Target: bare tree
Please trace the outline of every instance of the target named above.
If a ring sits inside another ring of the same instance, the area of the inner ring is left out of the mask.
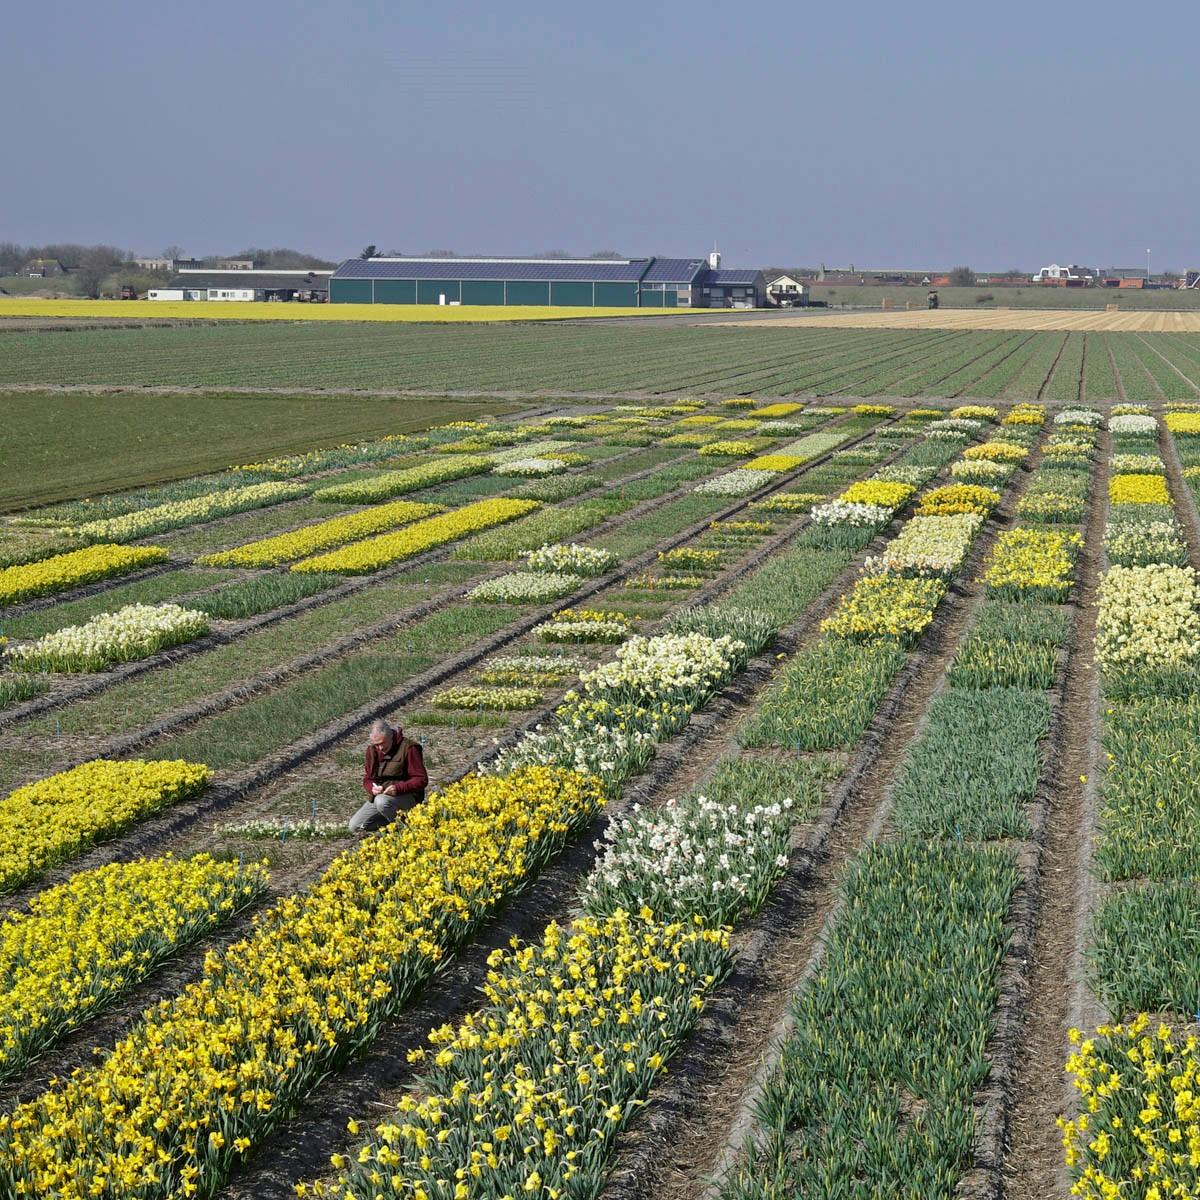
[[[975,273],[969,266],[956,266],[949,273],[950,286],[961,287],[973,287],[978,280]]]
[[[621,252],[614,250],[600,250],[592,253],[589,258],[600,260],[621,260],[625,257]]]
[[[535,257],[558,260],[567,259],[572,257],[569,251],[562,249],[550,249],[542,252]]]
[[[161,251],[161,257],[173,260],[186,259],[188,256],[182,246],[175,245],[168,245]]]
[[[101,287],[108,275],[127,258],[122,252],[111,246],[95,246],[87,249],[81,257],[79,266],[75,274],[81,291],[84,296],[94,298],[99,296]]]

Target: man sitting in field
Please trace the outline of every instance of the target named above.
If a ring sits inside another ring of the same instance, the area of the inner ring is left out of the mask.
[[[363,787],[370,799],[349,820],[349,831],[358,834],[372,832],[390,823],[402,808],[412,807],[424,799],[428,778],[420,745],[404,737],[401,729],[393,727],[385,720],[376,720],[372,726],[365,752]]]

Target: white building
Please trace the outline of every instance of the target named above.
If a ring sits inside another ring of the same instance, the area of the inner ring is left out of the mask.
[[[803,305],[807,303],[809,289],[806,284],[790,276],[784,274],[767,278],[765,289],[766,300],[769,305],[783,307]]]
[[[1090,281],[1094,279],[1095,273],[1092,269],[1076,264],[1065,265],[1053,264],[1042,268],[1032,276],[1032,282],[1037,283],[1049,280],[1069,280]]]

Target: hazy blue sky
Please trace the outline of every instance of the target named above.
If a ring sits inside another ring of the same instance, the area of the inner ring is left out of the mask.
[[[149,253],[175,242],[194,254],[288,244],[338,259],[370,243],[415,253],[434,247],[493,253],[546,251],[700,254],[717,238],[728,265],[974,266],[996,270],[1059,261],[1140,267],[1150,246],[1155,269],[1200,267],[1197,39],[1200,5],[1186,2],[862,0],[606,0],[602,3],[342,0],[27,1],[6,6],[4,67],[0,69],[0,241],[103,240]]]

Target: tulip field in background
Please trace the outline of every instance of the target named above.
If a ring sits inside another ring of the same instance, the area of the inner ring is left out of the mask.
[[[479,387],[500,367],[511,374],[503,400],[425,400],[438,415],[400,422],[380,397],[369,428],[291,439],[218,436],[185,472],[182,445],[147,450],[145,478],[87,467],[74,489],[64,475],[0,522],[0,1200],[337,1197],[341,1200],[867,1200],[875,1197],[1200,1198],[1200,392],[1200,355],[1184,335],[1035,332],[699,329],[679,323],[492,329],[424,329],[276,325],[71,331],[51,365],[35,333],[3,333],[14,382],[67,383],[106,364],[130,382],[175,383],[180,345],[222,385],[288,383],[300,349],[307,385]],[[362,746],[379,716],[421,745],[429,794],[377,834],[353,836],[345,824],[362,803]]]

